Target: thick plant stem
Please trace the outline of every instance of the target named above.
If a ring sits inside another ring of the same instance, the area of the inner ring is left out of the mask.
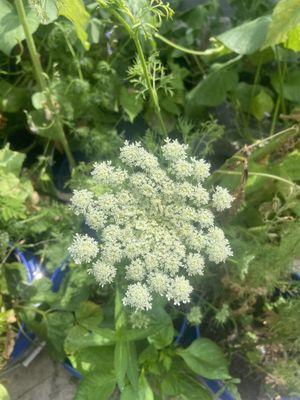
[[[41,64],[39,55],[36,48],[34,40],[29,28],[23,2],[23,0],[15,0],[16,9],[18,14],[19,19],[23,28],[25,36],[34,71],[35,77],[41,91],[45,93],[47,100],[47,106],[51,112],[54,119],[53,124],[53,128],[56,132],[56,136],[62,145],[67,157],[71,171],[75,166],[75,162],[72,154],[56,109],[52,101],[51,96],[49,93],[48,88],[43,69]]]

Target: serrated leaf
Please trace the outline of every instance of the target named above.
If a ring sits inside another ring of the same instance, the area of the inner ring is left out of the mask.
[[[252,54],[261,49],[264,45],[271,20],[270,16],[263,16],[249,22],[247,22],[228,31],[218,36],[218,40],[222,42],[225,46],[234,52],[239,54],[246,55]]]
[[[84,376],[93,372],[99,373],[104,372],[113,372],[114,364],[114,347],[101,347],[99,346],[97,347],[86,348],[77,352],[73,354],[68,357],[73,367]]]
[[[116,384],[114,374],[109,373],[105,373],[93,372],[84,378],[82,382],[80,382],[75,398],[75,400],[108,400],[112,394],[115,388]]]
[[[221,349],[212,341],[208,339],[201,338],[194,341],[189,347],[185,349],[181,349],[177,350],[177,354],[183,359],[191,370],[196,373],[206,378],[211,379],[226,379],[230,378],[228,370],[228,363]]]
[[[299,0],[280,0],[276,5],[272,14],[272,20],[269,27],[268,32],[267,38],[265,42],[265,47],[283,42],[287,40],[287,36],[290,31],[300,24],[300,13]]]
[[[22,165],[25,159],[25,154],[10,150],[8,143],[5,147],[0,150],[0,169],[5,172],[8,173],[10,172],[18,176],[19,175],[21,171]]]
[[[103,318],[103,315],[102,310],[100,306],[90,301],[86,301],[86,302],[81,303],[79,308],[75,313],[76,320],[78,324],[86,328],[87,329],[92,330],[98,327],[101,322]]]
[[[78,351],[89,347],[102,346],[109,346],[115,343],[115,333],[113,330],[106,328],[99,328],[95,331],[92,332],[82,327],[78,326],[74,326],[68,333],[66,338],[64,347],[67,353],[73,353]]]
[[[0,0],[0,50],[6,54],[6,55],[10,55],[11,51],[15,45],[25,39],[25,36],[23,28],[20,22],[16,11],[13,5],[9,1],[5,0]],[[35,32],[39,25],[38,19],[34,12],[30,7],[26,7],[25,9],[28,26],[31,33]]]
[[[88,22],[90,17],[88,12],[86,10],[84,4],[82,0],[57,0],[58,13],[63,16],[70,20],[73,24],[75,28],[77,35],[85,49],[88,50],[90,46],[88,40],[88,36],[86,30]]]

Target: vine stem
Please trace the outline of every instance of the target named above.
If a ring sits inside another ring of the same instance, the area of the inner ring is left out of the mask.
[[[203,56],[207,56],[215,54],[217,54],[224,49],[224,46],[222,45],[218,47],[212,49],[208,49],[204,51],[201,51],[187,48],[177,44],[171,41],[158,33],[155,33],[154,36],[163,42],[176,49],[185,53],[195,55]]]
[[[15,4],[18,16],[22,26],[27,44],[29,52],[33,67],[36,80],[39,86],[41,91],[44,92],[47,98],[47,105],[53,116],[54,120],[53,129],[55,129],[57,137],[61,143],[66,154],[71,170],[76,166],[75,162],[72,154],[56,109],[53,103],[50,95],[48,91],[48,86],[46,81],[44,72],[41,64],[39,55],[37,51],[33,37],[30,31],[24,7],[23,0],[15,0]]]
[[[248,172],[248,175],[251,176],[258,176],[276,180],[283,182],[292,186],[300,190],[300,186],[289,180],[288,180],[276,175],[266,173],[252,172]],[[237,171],[221,170],[221,169],[214,172],[214,173],[218,174],[237,175],[242,175],[242,172]]]

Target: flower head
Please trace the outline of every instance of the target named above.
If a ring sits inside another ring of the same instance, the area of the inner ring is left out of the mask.
[[[188,146],[167,139],[161,150],[161,159],[150,153],[139,143],[126,143],[120,152],[120,162],[118,168],[110,162],[95,163],[92,176],[95,183],[101,185],[101,194],[94,194],[87,190],[75,191],[71,203],[76,215],[82,213],[88,226],[98,234],[98,241],[86,235],[76,235],[69,250],[76,263],[91,262],[99,252],[97,261],[88,268],[100,286],[111,283],[120,276],[125,281],[125,293],[122,303],[137,310],[149,310],[152,306],[152,297],[162,295],[177,305],[189,302],[192,289],[189,277],[200,276],[205,272],[205,260],[216,263],[224,262],[232,253],[229,244],[222,230],[215,226],[213,209],[220,211],[230,206],[232,197],[225,188],[217,187],[211,197],[205,185],[205,180],[209,175],[210,165],[205,161],[188,157]]]
[[[179,305],[182,303],[188,303],[190,300],[190,295],[193,289],[189,282],[185,277],[181,276],[176,276],[173,281],[172,281],[168,290],[167,296],[168,300],[173,300],[173,301],[175,305]]]
[[[190,310],[188,314],[187,313],[187,318],[188,322],[192,325],[199,325],[201,322],[203,317],[201,309],[199,306],[192,306]]]
[[[212,197],[212,204],[214,208],[218,211],[222,211],[231,207],[231,204],[234,198],[230,194],[227,189],[219,186],[217,186],[214,193]]]
[[[95,258],[98,252],[98,246],[96,241],[92,238],[87,235],[84,235],[76,234],[74,238],[73,242],[69,248],[69,251],[76,264],[79,264],[83,262],[89,262],[94,258]]]
[[[91,205],[93,201],[93,194],[89,191],[85,189],[81,190],[74,190],[73,195],[71,199],[71,207],[76,215],[83,214],[85,214],[88,209]]]
[[[112,283],[113,282],[117,272],[116,268],[108,264],[103,263],[98,261],[93,265],[89,271],[90,272],[94,275],[96,280],[99,284],[101,286]]]
[[[125,306],[129,306],[136,309],[137,310],[147,310],[151,309],[152,305],[152,297],[149,290],[148,290],[147,286],[140,283],[136,283],[128,286],[128,288],[123,299],[123,303]]]

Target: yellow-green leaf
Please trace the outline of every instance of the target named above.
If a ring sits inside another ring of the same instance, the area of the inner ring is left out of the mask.
[[[300,23],[299,25],[289,32],[287,36],[287,40],[285,44],[285,47],[294,51],[300,51]]]
[[[70,20],[74,25],[77,35],[84,47],[88,50],[90,46],[86,29],[90,17],[88,12],[86,10],[84,4],[82,0],[58,0],[57,3],[58,11],[59,15],[63,16]]]
[[[270,24],[267,37],[265,44],[265,47],[276,44],[281,43],[286,41],[288,37],[288,33],[300,24],[300,11],[299,0],[280,0],[276,5],[273,12],[271,24]]]

